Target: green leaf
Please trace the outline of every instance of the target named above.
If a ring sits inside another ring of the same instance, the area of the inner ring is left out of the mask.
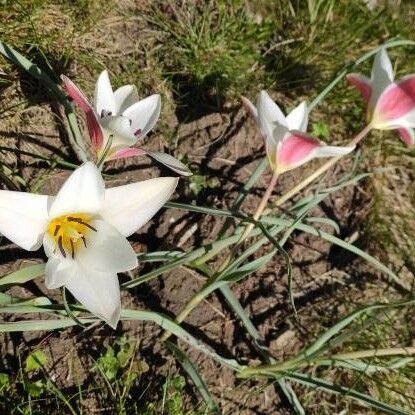
[[[0,373],[0,394],[4,394],[10,387],[10,378],[8,374],[4,373]]]
[[[385,413],[396,415],[411,415],[411,412],[409,412],[404,409],[389,405],[374,398],[369,395],[359,392],[351,388],[338,385],[316,377],[295,372],[286,373],[286,377],[301,384],[312,387],[314,389],[318,389],[350,398],[359,402],[366,407],[371,407],[382,411]]]
[[[87,161],[87,156],[83,143],[82,134],[81,134],[73,108],[65,94],[60,89],[56,83],[48,76],[48,74],[39,67],[6,43],[0,41],[0,53],[16,65],[27,72],[29,75],[42,82],[52,93],[64,107],[70,128],[68,132],[74,145],[74,149],[82,161]]]
[[[39,350],[37,350],[29,354],[29,355],[26,359],[25,364],[25,368],[27,372],[30,372],[38,369],[44,366],[45,366],[46,362],[47,362],[47,358],[43,351]]]
[[[24,384],[25,388],[31,397],[35,398],[41,396],[44,391],[44,386],[45,388],[44,381],[42,380],[37,380],[39,381],[32,382],[26,381]]]
[[[11,273],[1,278],[0,279],[0,286],[15,284],[22,284],[34,279],[40,276],[44,275],[45,264],[35,264],[37,265],[32,265]]]
[[[199,373],[196,368],[184,352],[180,350],[177,346],[172,343],[168,341],[165,343],[168,348],[173,354],[176,359],[192,380],[195,386],[206,403],[209,410],[216,414],[219,414],[219,410],[212,397],[207,387]]]

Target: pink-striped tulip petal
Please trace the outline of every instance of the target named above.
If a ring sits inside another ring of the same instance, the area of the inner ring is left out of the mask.
[[[91,142],[93,147],[96,152],[100,151],[103,145],[103,133],[98,121],[95,113],[92,107],[85,96],[82,92],[69,78],[64,75],[61,75],[61,80],[62,78],[64,88],[67,94],[80,109],[85,113],[88,131],[90,136]]]
[[[402,139],[407,146],[410,146],[415,145],[415,131],[411,128],[402,127],[397,130]]]
[[[368,104],[370,100],[372,92],[372,88],[370,83],[370,79],[363,75],[358,74],[354,73],[351,73],[346,76],[347,81],[357,89],[361,94],[366,103]]]
[[[114,153],[108,155],[107,160],[111,160],[122,159],[137,156],[141,156],[146,154],[146,153],[143,149],[136,148],[130,147],[132,148],[123,148],[114,152]]]
[[[375,128],[386,129],[394,129],[401,126],[411,128],[415,127],[415,75],[410,75],[403,78],[399,81],[388,86],[380,96],[374,111],[373,118],[373,124]]]
[[[290,170],[301,165],[314,158],[342,156],[347,154],[353,151],[354,147],[348,147],[326,146],[318,140],[304,133],[297,131],[290,131],[279,145],[277,153],[276,170],[280,173]]]

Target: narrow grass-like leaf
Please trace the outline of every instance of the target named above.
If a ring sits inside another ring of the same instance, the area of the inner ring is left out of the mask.
[[[184,252],[181,256],[169,263],[162,266],[145,274],[140,277],[121,284],[121,288],[125,289],[129,289],[139,285],[156,277],[163,273],[171,270],[183,265],[191,263],[201,256],[208,252],[219,252],[225,248],[237,242],[240,237],[238,234],[219,240],[202,247],[196,249],[188,253]],[[254,230],[252,234],[257,235],[262,232],[259,230]]]
[[[202,378],[196,368],[190,360],[182,350],[181,350],[174,344],[172,342],[166,341],[165,344],[172,353],[176,359],[192,380],[195,386],[206,403],[208,410],[215,414],[219,414],[219,410]]]
[[[335,384],[319,378],[295,372],[296,373],[286,373],[285,376],[290,379],[304,385],[314,388],[337,394],[350,398],[359,402],[365,406],[380,410],[386,413],[394,415],[411,415],[411,413],[402,408],[399,408],[395,406],[389,405],[374,398],[369,395],[360,392],[353,389]]]
[[[31,320],[17,321],[6,323],[0,323],[0,332],[13,332],[36,331],[49,331],[58,329],[67,328],[76,325],[73,319],[67,318],[62,319],[40,320]],[[87,324],[92,323],[96,321],[96,319],[81,319],[82,324]]]
[[[224,358],[209,348],[186,331],[178,324],[166,316],[155,312],[136,310],[129,310],[123,309],[121,312],[121,319],[126,320],[130,320],[151,321],[157,324],[164,329],[169,331],[194,348],[209,356],[215,360],[232,369],[238,371],[240,371],[242,367],[236,360]]]
[[[68,122],[70,128],[68,132],[71,140],[74,145],[74,149],[82,161],[86,161],[87,157],[82,138],[73,108],[65,94],[60,90],[58,86],[48,75],[48,74],[39,67],[9,45],[0,41],[0,53],[16,65],[27,72],[31,76],[40,81],[46,86],[64,107]]]
[[[45,264],[40,264],[32,265],[11,273],[1,278],[0,279],[0,287],[9,285],[14,284],[22,284],[33,279],[38,277],[44,275]]]
[[[322,346],[327,346],[327,343],[342,330],[350,324],[357,318],[366,313],[371,312],[378,310],[402,307],[411,305],[415,303],[415,297],[410,299],[404,300],[392,303],[384,304],[373,304],[361,307],[355,310],[351,313],[346,316],[334,325],[315,340],[311,345],[307,347],[301,355],[306,358],[314,355],[324,347]]]

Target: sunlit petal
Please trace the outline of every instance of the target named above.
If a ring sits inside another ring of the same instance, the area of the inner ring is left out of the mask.
[[[57,257],[52,257],[48,261],[46,265],[45,274],[45,284],[48,289],[54,289],[59,288],[65,285],[67,281],[71,279],[76,277],[76,273],[77,269],[76,265],[72,260],[64,259]]]
[[[89,232],[86,238],[86,247],[83,247],[76,252],[75,259],[80,262],[85,269],[94,269],[99,271],[114,272],[122,272],[132,270],[138,265],[137,256],[127,239],[113,226],[107,223],[103,220],[95,220],[90,224],[97,230]]]
[[[127,237],[131,235],[145,224],[165,203],[172,195],[178,183],[178,179],[171,177],[161,177],[117,187],[106,189],[104,207],[100,214],[107,222],[111,224],[122,234]]]
[[[116,103],[114,95],[107,70],[104,70],[100,75],[96,83],[95,90],[95,95],[94,104],[96,112],[98,116],[107,115],[116,115]]]
[[[279,127],[280,133],[278,134],[283,136],[282,132],[289,129],[284,115],[278,106],[270,97],[266,91],[261,91],[259,96],[257,105],[259,126],[262,133],[266,139],[272,139],[280,137],[274,137],[274,131],[276,127]]]
[[[66,280],[65,286],[80,303],[89,311],[105,321],[113,328],[115,329],[119,320],[121,307],[119,283],[118,278],[116,273],[108,272],[102,272],[91,269],[84,269],[78,263],[76,269],[72,277]]]
[[[373,117],[375,127],[382,128],[387,128],[388,124],[394,126],[415,127],[415,75],[410,75],[403,78],[399,81],[390,85],[381,95],[375,108]]]
[[[302,102],[287,115],[286,120],[289,130],[296,130],[304,132],[306,131],[308,123],[308,115],[307,106],[306,102]]]
[[[116,113],[121,114],[129,107],[135,103],[139,100],[137,88],[133,85],[126,85],[119,88],[114,92],[114,96],[116,104]]]
[[[281,142],[278,149],[277,162],[277,168],[281,171],[285,171],[299,166],[314,158],[321,157],[328,157],[341,156],[350,153],[355,147],[346,147],[326,146],[318,140],[301,132],[290,132],[288,136]]]
[[[105,186],[103,180],[99,171],[94,164],[90,162],[86,162],[72,173],[63,185],[49,208],[49,216],[52,218],[71,213],[98,213],[103,206]]]
[[[413,130],[415,129],[402,127],[397,130],[402,139],[407,146],[410,146],[415,145],[415,131]]]
[[[370,105],[373,109],[375,107],[378,99],[382,93],[393,81],[393,70],[392,65],[388,56],[385,48],[381,48],[376,55],[374,61],[372,69],[371,83],[372,89],[372,93],[370,101]]]
[[[23,192],[0,190],[0,233],[10,240],[24,249],[29,250],[36,250],[41,246],[43,234],[45,230],[48,219],[48,196],[32,194]]]
[[[161,102],[160,95],[155,94],[137,102],[125,110],[122,115],[127,118],[131,121],[131,128],[134,134],[137,138],[145,136],[154,126],[158,119],[160,114],[161,108]]]

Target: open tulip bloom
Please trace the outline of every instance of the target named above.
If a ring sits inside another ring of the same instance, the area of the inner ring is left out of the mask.
[[[346,77],[350,83],[358,89],[367,105],[367,121],[372,128],[376,129],[385,130],[396,129],[405,143],[409,146],[415,144],[415,133],[413,129],[415,126],[415,74],[409,75],[404,77],[398,81],[394,81],[394,77],[392,65],[385,48],[381,48],[375,56],[370,79],[364,75],[358,74],[350,74]]]
[[[261,91],[257,101],[256,107],[247,99],[243,97],[243,101],[255,118],[265,141],[266,153],[271,167],[274,172],[279,174],[297,167],[314,158],[341,156],[350,153],[355,147],[350,147],[328,146],[306,133],[308,121],[308,115],[306,103],[302,103],[293,110],[285,117],[279,107],[270,97],[266,91]]]
[[[137,266],[137,256],[126,238],[146,223],[164,204],[175,190],[178,179],[171,177],[156,178],[122,186],[106,189],[99,170],[93,163],[87,162],[73,172],[63,185],[55,197],[14,191],[0,190],[0,232],[14,243],[27,250],[37,250],[42,244],[48,259],[45,272],[45,282],[48,290],[65,286],[85,308],[115,328],[120,316],[120,291],[117,273],[131,270]]]
[[[147,155],[160,162],[179,174],[186,175],[192,174],[184,164],[166,153],[147,151],[143,149],[133,147],[138,141],[146,136],[154,126],[159,118],[161,107],[160,95],[155,94],[139,101],[137,89],[134,85],[125,85],[113,91],[107,71],[105,69],[100,75],[96,83],[93,107],[81,90],[68,78],[62,74],[63,85],[68,95],[81,110],[85,113],[92,146],[99,162],[136,156]]]

